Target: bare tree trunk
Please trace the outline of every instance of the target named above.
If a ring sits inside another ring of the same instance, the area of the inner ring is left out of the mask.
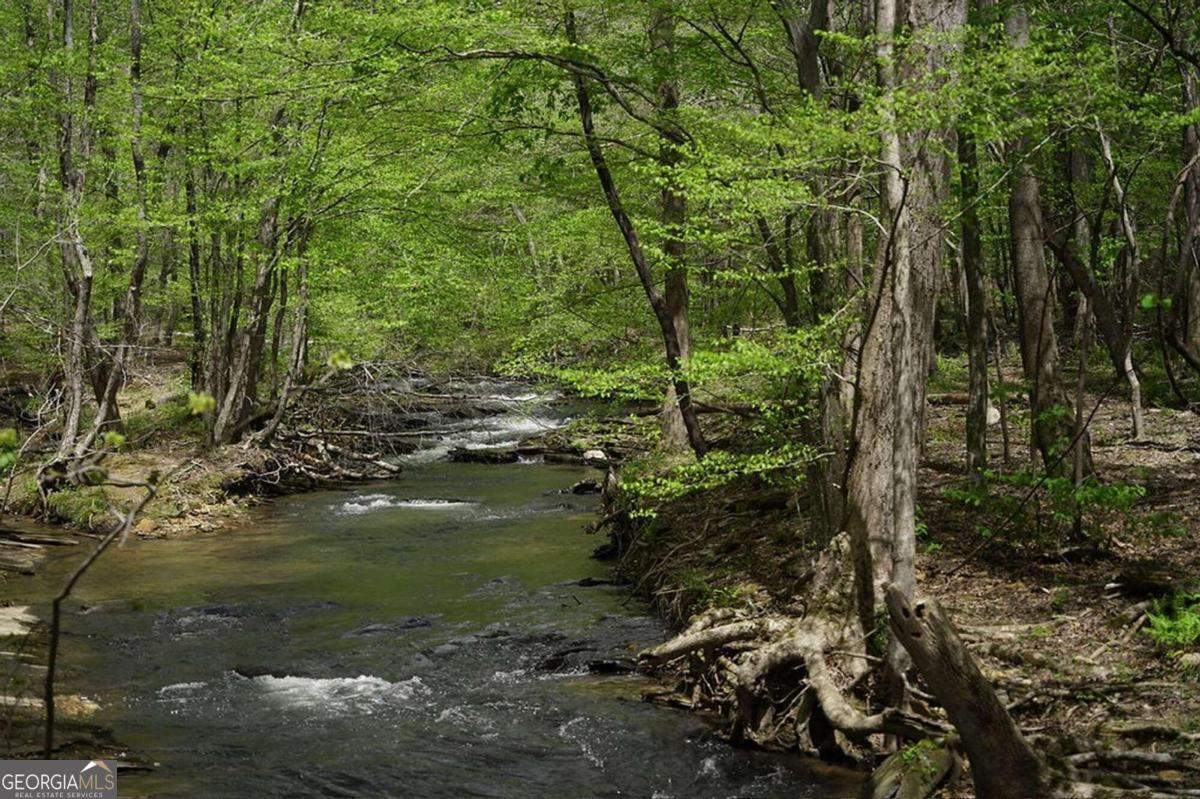
[[[850,542],[851,559],[855,575],[855,593],[858,615],[865,632],[874,626],[877,588],[887,581],[891,565],[894,496],[891,484],[891,464],[894,434],[894,372],[887,332],[892,329],[892,299],[889,277],[877,260],[869,295],[870,302],[861,336],[855,375],[850,436],[850,449],[847,457],[845,526]]]
[[[189,292],[192,322],[192,341],[189,361],[191,389],[195,391],[204,390],[205,327],[201,288],[201,259],[197,212],[197,204],[195,178],[192,168],[187,166],[185,176],[185,195],[188,235],[188,258]]]
[[[292,347],[288,370],[285,376],[283,386],[274,413],[257,438],[258,443],[264,446],[270,444],[288,410],[288,406],[302,378],[308,347],[307,323],[308,319],[308,292],[306,248],[307,240],[307,230],[302,230],[296,247],[297,255],[297,297],[294,309],[291,343]]]
[[[279,357],[280,353],[284,319],[288,306],[288,291],[287,272],[284,268],[278,271],[278,287],[279,301],[277,305],[271,338],[270,358],[271,370],[271,399],[278,397],[279,387]]]
[[[1086,400],[1085,396],[1088,354],[1091,347],[1091,323],[1088,298],[1085,294],[1080,300],[1078,309],[1077,338],[1077,352],[1078,368],[1076,385],[1074,425],[1073,472],[1073,483],[1078,490],[1088,475],[1086,470],[1088,466],[1082,444],[1083,433],[1086,425]],[[1083,540],[1082,525],[1082,514],[1077,502],[1073,528],[1074,538],[1078,541]]]
[[[876,4],[876,52],[878,76],[886,116],[883,127],[880,159],[884,172],[881,194],[881,217],[889,222],[881,270],[891,273],[891,294],[892,304],[890,350],[894,378],[893,407],[892,411],[894,430],[891,458],[891,478],[893,497],[893,512],[890,582],[909,597],[914,589],[916,448],[917,444],[917,368],[912,337],[914,321],[914,273],[910,248],[909,213],[906,207],[907,189],[899,134],[892,104],[897,82],[894,46],[897,6],[896,0],[878,0]]]
[[[689,306],[689,293],[684,226],[687,212],[686,199],[679,188],[673,173],[679,164],[682,137],[674,126],[673,115],[677,112],[680,96],[674,61],[675,16],[669,1],[657,9],[651,24],[650,43],[659,76],[659,106],[665,122],[659,141],[659,164],[664,173],[660,215],[665,233],[663,248],[667,266],[664,295],[666,313],[670,316],[676,338],[680,368],[686,369],[690,353]],[[673,379],[668,386],[662,414],[663,445],[669,450],[679,451],[688,445],[688,432],[681,411]]]
[[[229,381],[213,427],[213,442],[219,444],[226,444],[237,440],[244,431],[255,401],[258,365],[273,295],[273,276],[283,252],[276,220],[278,201],[274,197],[264,204],[260,233],[261,250],[258,254],[254,285],[251,291],[248,316],[245,323],[236,334],[229,374]]]
[[[1135,441],[1144,438],[1144,424],[1140,383],[1132,362],[1133,316],[1137,301],[1137,292],[1140,264],[1140,249],[1132,213],[1112,155],[1110,141],[1103,130],[1098,131],[1103,156],[1109,172],[1109,178],[1118,206],[1120,228],[1127,242],[1124,257],[1119,259],[1119,290],[1117,294],[1122,300],[1122,346],[1118,357],[1114,352],[1114,360],[1119,360],[1118,371],[1124,375],[1129,386],[1133,434]]]
[[[969,397],[966,422],[967,434],[967,472],[973,482],[981,481],[987,464],[988,354],[986,292],[983,270],[983,256],[977,205],[979,198],[977,153],[974,136],[963,128],[958,135],[958,155],[961,177],[962,229],[961,260],[966,293],[967,347],[969,370]]]
[[[1186,247],[1185,274],[1184,333],[1183,338],[1193,351],[1200,350],[1200,242],[1192,235],[1185,235]],[[1194,231],[1200,216],[1200,163],[1194,163],[1187,175],[1184,183],[1186,224],[1189,231]],[[1200,108],[1200,80],[1195,71],[1185,68],[1183,72],[1186,110],[1193,112]],[[1184,126],[1184,161],[1188,162],[1200,155],[1200,122]]]
[[[68,458],[76,449],[85,398],[84,389],[88,341],[91,328],[91,305],[94,268],[80,229],[80,214],[85,182],[84,166],[91,150],[91,114],[95,104],[94,52],[98,41],[98,1],[92,0],[89,7],[89,50],[82,118],[77,121],[72,110],[74,102],[74,83],[70,70],[70,55],[75,49],[73,0],[62,0],[62,48],[67,57],[61,84],[63,107],[58,120],[58,150],[60,181],[63,194],[62,235],[61,253],[65,278],[74,300],[64,363],[66,414],[56,460]]]

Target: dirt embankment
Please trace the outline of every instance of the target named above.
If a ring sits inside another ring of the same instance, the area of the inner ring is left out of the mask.
[[[1171,790],[1200,787],[1200,654],[1194,649],[1170,652],[1147,633],[1148,616],[1178,592],[1200,590],[1200,445],[1192,413],[1149,409],[1147,440],[1131,443],[1121,405],[1108,403],[1090,428],[1100,487],[1082,501],[1082,544],[1074,518],[1077,505],[1052,487],[1031,491],[1023,433],[1013,426],[1007,464],[998,428],[991,431],[994,475],[985,492],[971,490],[964,480],[964,406],[950,402],[930,406],[921,478],[918,573],[919,591],[941,602],[1028,738],[1080,767],[1136,772],[1138,783]],[[806,529],[807,494],[802,484],[750,477],[662,502],[622,499],[608,509],[609,547],[623,575],[677,624],[706,609],[746,619],[805,614],[805,593],[820,542]],[[695,654],[675,660],[659,671],[667,687],[655,699],[702,712],[744,743],[730,691],[712,683],[713,667],[705,658],[738,658],[738,645],[727,651]],[[866,768],[878,764],[879,748],[844,741],[838,752],[819,751],[801,730],[755,744],[855,760]],[[625,454],[637,476],[653,471],[654,454],[636,449]],[[728,440],[737,440],[738,421],[726,418],[714,427]],[[615,437],[629,441],[627,420],[609,429]]]

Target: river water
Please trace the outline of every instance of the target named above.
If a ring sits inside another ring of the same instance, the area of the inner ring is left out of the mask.
[[[102,704],[97,719],[138,757],[158,764],[151,773],[122,775],[122,797],[832,797],[853,795],[845,782],[817,772],[805,760],[731,748],[690,714],[640,702],[641,677],[588,674],[589,661],[629,659],[639,648],[661,640],[669,631],[625,589],[608,584],[581,586],[579,580],[609,578],[608,568],[588,557],[597,541],[581,532],[594,513],[594,499],[563,491],[588,473],[581,467],[541,464],[484,465],[437,462],[413,465],[399,481],[285,498],[263,507],[243,529],[181,540],[133,541],[107,554],[82,581],[64,617],[62,692],[85,694]],[[47,597],[72,564],[74,557],[51,560],[35,578],[10,581],[3,590],[11,598]]]

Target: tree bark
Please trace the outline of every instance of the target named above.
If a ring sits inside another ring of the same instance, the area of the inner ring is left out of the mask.
[[[986,292],[983,265],[983,255],[977,207],[979,196],[977,152],[974,135],[961,128],[958,134],[958,156],[960,171],[962,213],[961,218],[961,261],[965,285],[967,350],[969,374],[969,399],[966,420],[967,446],[967,472],[972,482],[980,482],[987,467],[988,354]]]
[[[191,390],[198,392],[204,390],[205,330],[201,283],[201,257],[198,227],[196,187],[194,174],[192,168],[188,166],[185,173],[185,196],[188,236],[188,260],[189,294],[191,313],[192,339],[189,360]]]
[[[659,166],[663,173],[660,216],[664,230],[663,251],[666,262],[664,297],[666,313],[670,316],[677,343],[680,367],[686,369],[690,353],[689,306],[689,290],[684,231],[687,212],[686,198],[679,187],[674,173],[678,166],[683,138],[672,119],[679,107],[680,93],[674,62],[675,15],[669,1],[658,6],[651,22],[650,42],[653,60],[659,75],[658,98],[660,111],[664,118],[659,137]],[[681,411],[675,386],[672,380],[668,386],[662,413],[663,444],[669,450],[680,450],[688,446],[688,430]]]
[[[73,78],[70,71],[70,59],[75,47],[73,0],[62,0],[62,48],[67,57],[61,80],[63,108],[58,117],[58,152],[60,184],[63,196],[62,231],[60,250],[66,283],[74,301],[64,362],[66,412],[56,460],[70,458],[77,446],[85,396],[84,389],[88,340],[92,327],[92,311],[91,307],[94,267],[80,228],[80,212],[85,186],[85,166],[91,150],[92,114],[96,101],[95,54],[99,33],[98,1],[90,0],[89,12],[88,66],[84,81],[82,116],[77,121],[73,109],[75,101]]]
[[[1041,455],[1044,466],[1058,475],[1065,475],[1063,452],[1071,438],[1070,405],[1060,375],[1058,346],[1054,323],[1052,286],[1044,255],[1045,238],[1039,182],[1027,160],[1028,143],[1018,140],[1014,149],[1020,161],[1013,166],[1009,202],[1010,245],[1020,325],[1022,361],[1026,377],[1032,387],[1029,393],[1032,445]],[[1028,44],[1029,26],[1026,8],[1016,4],[1005,23],[1013,47],[1023,47]],[[1084,447],[1090,454],[1090,445],[1085,442]]]
[[[1200,162],[1196,162],[1189,170],[1184,183],[1186,224],[1188,232],[1184,238],[1186,244],[1184,264],[1185,275],[1183,340],[1193,352],[1200,351],[1200,240],[1190,231],[1195,231],[1200,220]],[[1200,80],[1195,71],[1184,68],[1184,82],[1185,106],[1190,113],[1200,109]],[[1184,126],[1184,160],[1189,163],[1200,154],[1200,122]]]
[[[880,161],[883,167],[881,194],[881,216],[888,224],[881,269],[891,273],[891,313],[890,350],[894,380],[892,409],[893,435],[891,456],[892,520],[891,562],[888,579],[895,588],[910,597],[915,587],[915,490],[917,453],[917,413],[918,375],[913,343],[915,277],[910,247],[909,212],[906,206],[908,185],[901,150],[901,141],[893,104],[897,81],[895,48],[897,0],[876,0],[876,51],[878,80],[885,117],[882,127]],[[893,662],[897,674],[902,672],[904,664]],[[901,651],[893,648],[889,653],[889,661]]]
[[[889,587],[886,596],[891,632],[908,652],[920,673],[958,731],[968,755],[977,795],[989,799],[1040,799],[1049,795],[1049,776],[1045,765],[1032,750],[939,605],[933,601],[912,601],[898,587]]]

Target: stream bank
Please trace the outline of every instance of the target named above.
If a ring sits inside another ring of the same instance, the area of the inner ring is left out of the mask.
[[[1084,551],[1053,546],[1050,532],[988,542],[978,529],[993,522],[984,508],[963,507],[963,406],[947,403],[930,406],[919,496],[922,523],[917,568],[919,590],[943,603],[984,672],[1020,725],[1043,753],[1092,768],[1180,791],[1200,789],[1196,744],[1200,737],[1200,681],[1186,659],[1165,653],[1146,633],[1146,613],[1200,575],[1200,458],[1184,413],[1148,410],[1149,438],[1139,447],[1128,446],[1121,410],[1105,408],[1093,422],[1093,446],[1106,483],[1136,482],[1146,493],[1128,514],[1096,522],[1117,526],[1104,530],[1108,547]],[[808,527],[808,497],[802,483],[763,476],[740,477],[718,486],[665,499],[615,492],[602,517],[619,571],[679,629],[698,614],[721,623],[802,619],[821,541]],[[774,750],[818,755],[870,771],[890,753],[883,740],[815,737],[807,726],[787,721],[802,705],[794,677],[778,673],[764,689],[772,701],[759,737],[743,727],[732,671],[756,642],[743,637],[724,645],[693,651],[644,668],[668,685],[648,698],[705,715],[731,740]],[[628,471],[639,477],[669,474],[658,453],[644,445],[628,453]],[[715,437],[736,443],[744,421],[733,414],[711,424]],[[1041,499],[1029,512],[1049,519],[1054,507]],[[644,420],[625,420],[611,429],[615,436]],[[962,780],[949,794],[969,796],[970,780]],[[993,440],[992,463],[1003,464],[1005,457]]]

